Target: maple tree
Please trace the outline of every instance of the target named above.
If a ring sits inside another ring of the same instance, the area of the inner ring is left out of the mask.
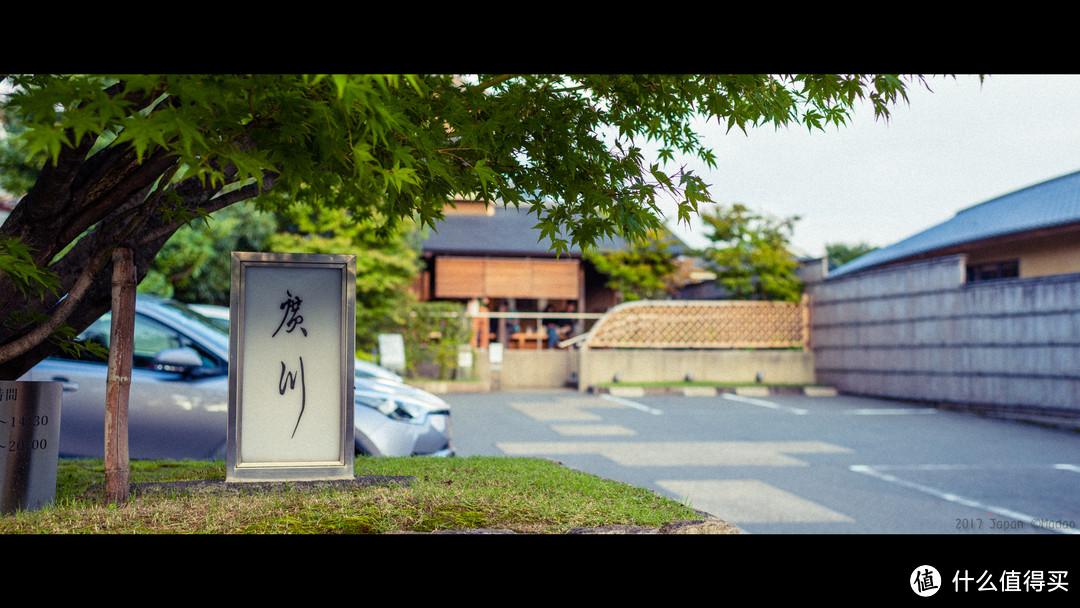
[[[23,75],[0,74],[0,110],[5,124],[19,126],[5,142],[39,172],[0,230],[0,379],[15,379],[109,309],[112,254],[118,247],[131,251],[138,281],[171,235],[190,221],[259,195],[268,210],[299,203],[343,210],[389,234],[403,217],[437,229],[447,198],[467,193],[491,202],[527,208],[557,252],[588,247],[616,235],[635,241],[663,225],[659,197],[673,197],[679,220],[686,221],[710,197],[703,177],[672,165],[677,155],[698,157],[710,168],[718,161],[691,126],[701,116],[742,132],[755,125],[803,125],[812,129],[844,124],[855,105],[867,102],[880,117],[906,96],[907,87],[922,79],[883,75],[642,74],[590,75],[532,74],[428,75]],[[655,162],[645,159],[641,145],[655,141],[660,149]]]

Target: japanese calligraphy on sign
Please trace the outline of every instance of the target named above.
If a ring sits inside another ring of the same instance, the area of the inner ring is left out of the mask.
[[[283,326],[287,327],[286,332],[291,333],[295,329],[303,322],[303,318],[299,313],[300,307],[303,301],[297,296],[293,296],[291,292],[286,290],[288,298],[280,304],[280,308],[285,312],[272,337],[276,336]],[[302,333],[306,338],[307,334],[307,329],[300,327]]]
[[[298,376],[300,383],[300,408],[296,423],[290,438],[294,438],[306,405],[306,388],[303,361],[303,357],[299,356],[299,372],[290,371],[285,362],[281,360],[281,371],[278,382],[278,393],[284,396],[287,390],[295,390]],[[271,337],[276,337],[283,326],[287,327],[286,333],[291,333],[304,321],[299,312],[302,301],[298,296],[294,296],[290,291],[286,290],[288,298],[278,307],[284,311],[284,316]],[[302,335],[307,338],[307,328],[300,327]]]
[[[344,468],[347,459],[350,478],[353,445],[352,410],[355,295],[355,257],[300,254],[234,254],[230,331],[230,408],[226,474],[240,480],[248,478],[280,478],[286,470],[288,479],[299,479],[321,468]]]

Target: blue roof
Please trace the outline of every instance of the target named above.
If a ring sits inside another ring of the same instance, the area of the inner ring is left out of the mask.
[[[828,278],[845,275],[903,259],[981,240],[1080,222],[1080,171],[1047,181],[973,206],[960,211],[951,219],[890,246],[870,252],[830,272]]]

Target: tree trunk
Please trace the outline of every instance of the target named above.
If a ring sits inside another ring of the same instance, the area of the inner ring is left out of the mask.
[[[132,251],[127,248],[117,248],[113,254],[111,334],[109,352],[106,403],[105,430],[105,498],[107,504],[122,504],[127,501],[129,490],[128,407],[133,356],[136,274]]]

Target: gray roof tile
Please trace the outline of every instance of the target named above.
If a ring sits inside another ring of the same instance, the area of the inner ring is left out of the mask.
[[[537,217],[525,208],[504,207],[500,204],[494,204],[492,215],[447,213],[443,222],[436,223],[436,231],[432,231],[422,245],[424,253],[460,255],[493,255],[547,257],[556,257],[549,238],[540,239],[541,233],[535,227],[538,222]],[[600,244],[605,249],[621,247],[623,242],[620,238],[617,244],[607,241]],[[569,247],[569,257],[581,257],[581,250],[577,247]]]

